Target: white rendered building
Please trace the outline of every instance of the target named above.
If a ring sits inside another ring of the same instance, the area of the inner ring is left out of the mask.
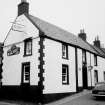
[[[82,30],[78,37],[58,27],[44,21],[40,19],[29,14],[29,3],[24,0],[18,6],[18,15],[15,20],[4,42],[3,52],[3,63],[2,70],[3,68],[2,77],[3,75],[2,82],[2,86],[3,90],[9,90],[11,94],[16,92],[16,94],[21,94],[22,92],[26,94],[30,94],[29,98],[30,97],[33,96],[37,96],[43,94],[46,100],[50,100],[50,98],[52,98],[81,91],[84,89],[90,89],[94,87],[95,83],[100,81],[104,81],[105,77],[105,72],[104,68],[105,64],[105,55],[104,51],[99,48],[95,46],[90,45],[86,40],[86,35]]]

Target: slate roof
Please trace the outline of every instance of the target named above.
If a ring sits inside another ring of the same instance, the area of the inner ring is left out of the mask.
[[[86,42],[84,41],[80,38],[71,33],[64,30],[56,26],[42,20],[34,16],[30,15],[26,15],[29,20],[37,27],[43,32],[44,32],[45,35],[53,39],[58,40],[63,42],[68,43],[74,46],[77,46],[78,47],[86,50],[96,54],[100,54],[93,48],[92,47],[92,46]]]
[[[105,54],[103,50],[102,49],[95,46],[91,46],[97,51],[98,55],[102,55],[100,56],[105,57]]]
[[[104,53],[105,53],[105,48],[101,48]]]

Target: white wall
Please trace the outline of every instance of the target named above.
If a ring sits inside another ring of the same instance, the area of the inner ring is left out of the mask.
[[[59,93],[74,92],[76,91],[76,81],[75,66],[75,48],[74,48],[70,46],[68,48],[69,56],[69,60],[63,59],[62,58],[62,44],[58,42],[50,40],[51,39],[45,39],[44,46],[45,44],[45,48],[44,51],[45,55],[44,59],[45,63],[44,67],[45,71],[44,75],[45,79],[44,84],[45,88],[44,89],[44,94],[51,93]],[[69,85],[62,85],[62,64],[67,64],[69,67]]]
[[[105,58],[99,57],[98,58],[98,72],[99,82],[104,81],[104,77],[103,73],[105,70]]]
[[[78,56],[77,54],[78,60],[78,86],[81,87],[83,86],[82,75],[82,50],[78,48],[77,51]]]
[[[91,78],[87,78],[92,80],[90,80],[91,81],[91,86],[94,86],[94,54],[91,53],[91,65],[93,67],[91,70],[92,71],[88,70],[88,73],[91,73],[90,75],[91,75]],[[90,83],[89,86],[90,86]],[[90,72],[89,71],[90,71]]]
[[[90,66],[92,66],[93,68],[94,64],[93,66],[94,62],[95,61],[91,59],[94,59],[92,57],[92,53],[88,52],[86,52],[87,64],[87,77],[88,83],[88,87],[91,87],[92,85],[92,70],[94,69],[90,69]]]
[[[39,78],[38,77],[38,71],[39,73],[38,67],[39,63],[38,59],[39,55],[38,53],[39,45],[39,38],[35,39],[33,39],[32,44],[33,45],[32,48],[33,49],[32,52],[32,56],[28,56],[24,57],[23,54],[24,56],[24,43],[22,42],[18,44],[15,45],[18,47],[20,47],[20,53],[17,55],[7,56],[7,52],[11,47],[12,46],[8,46],[3,48],[4,52],[3,57],[3,74],[2,72],[3,80],[2,78],[3,85],[20,85],[21,81],[22,64],[22,63],[26,62],[30,62],[30,85],[38,85]]]
[[[17,17],[13,24],[11,29],[4,43],[4,49],[3,47],[4,52],[3,57],[3,74],[2,72],[3,77],[2,82],[3,80],[3,85],[20,85],[21,81],[22,64],[22,63],[26,62],[30,62],[30,84],[33,85],[38,85],[38,70],[39,72],[38,67],[39,63],[38,59],[39,55],[38,51],[40,47],[39,44],[39,31],[28,19],[25,15],[20,15],[22,16]],[[23,40],[27,38],[30,38],[28,37],[32,37],[32,56],[23,57],[24,53],[24,42]],[[7,52],[11,47],[14,43],[17,47],[20,47],[20,53],[17,55],[7,56]],[[19,31],[16,31],[17,30]],[[20,32],[21,31],[23,32]]]
[[[95,85],[94,80],[94,70],[98,70],[100,77],[99,75],[99,80],[102,80],[103,77],[102,76],[101,77],[102,73],[99,68],[99,66],[95,67],[97,66],[94,66],[94,54],[90,53],[91,52],[86,51],[86,55],[87,65],[87,77],[88,83],[88,87],[94,86]],[[79,49],[77,50],[78,56],[78,86],[81,87],[83,86],[83,82],[82,73],[82,49],[77,48]],[[94,67],[90,70],[89,67],[90,66]],[[102,60],[98,61],[100,60],[97,61],[100,62],[101,65],[102,63],[101,64]],[[103,63],[104,65],[104,62]]]
[[[92,71],[91,69],[92,77],[92,86],[95,86],[95,82],[94,71],[97,70],[98,72],[98,82],[100,82],[104,81],[103,73],[105,70],[105,59],[99,56],[97,56],[97,66],[94,66],[94,54],[91,54],[91,64],[93,67]],[[90,82],[89,78],[90,80],[89,76],[90,78],[89,74],[89,70],[88,73],[88,85],[90,86],[89,80]]]
[[[6,39],[4,43],[4,46],[11,45],[9,44],[17,43],[22,41],[26,38],[33,37],[35,38],[38,37],[39,33],[39,31],[29,20],[25,15],[20,15],[22,16],[17,17],[12,26],[9,33],[8,34]]]

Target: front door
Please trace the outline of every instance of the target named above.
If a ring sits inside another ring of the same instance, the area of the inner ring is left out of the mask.
[[[83,67],[82,71],[83,79],[83,89],[87,89],[88,85],[87,84],[87,67]]]

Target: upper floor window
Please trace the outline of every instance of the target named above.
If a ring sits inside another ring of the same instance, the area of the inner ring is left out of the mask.
[[[68,46],[66,44],[62,44],[62,58],[68,59]]]
[[[32,55],[32,40],[33,39],[29,38],[25,40],[24,43],[24,55],[27,56]]]
[[[64,65],[63,63],[62,68],[62,84],[69,84],[69,76],[68,65]]]
[[[97,66],[97,55],[94,55],[94,66]]]
[[[84,50],[82,50],[82,58],[83,64],[86,64],[86,51]]]

